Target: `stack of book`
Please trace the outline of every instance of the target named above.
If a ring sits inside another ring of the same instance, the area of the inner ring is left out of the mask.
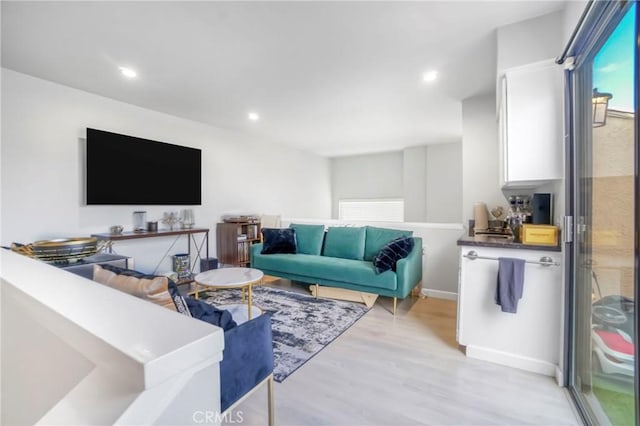
[[[254,224],[255,225],[247,225],[246,230],[247,235],[246,233],[248,239],[253,240],[257,239],[258,237],[258,225]]]
[[[250,259],[249,255],[250,245],[248,241],[244,241],[246,242],[239,243],[237,248],[238,252],[238,262],[241,263],[248,263]]]

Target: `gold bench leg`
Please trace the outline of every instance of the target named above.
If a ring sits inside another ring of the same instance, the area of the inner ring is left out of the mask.
[[[267,387],[268,385],[268,426],[275,426],[275,417],[274,394],[274,379],[272,373],[268,380]]]

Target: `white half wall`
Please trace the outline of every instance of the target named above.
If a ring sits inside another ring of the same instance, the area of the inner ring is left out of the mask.
[[[198,424],[197,413],[207,411],[220,412],[219,364],[224,346],[223,329],[177,313],[49,265],[6,250],[0,250],[0,261],[3,265],[0,290],[1,298],[1,328],[2,424]]]
[[[36,78],[10,70],[2,69],[2,130],[1,167],[2,245],[18,242],[26,243],[41,239],[81,236],[108,231],[109,226],[119,224],[131,231],[133,210],[147,210],[147,220],[160,219],[164,211],[178,211],[180,206],[84,206],[84,164],[83,147],[88,127],[202,149],[202,205],[194,208],[196,227],[211,228],[210,256],[215,256],[215,225],[225,213],[279,214],[298,217],[327,218],[331,215],[330,160],[297,150],[248,138],[243,135],[124,103]],[[171,248],[174,238],[117,243],[116,251],[135,258],[137,268],[150,272],[161,262],[158,272],[171,270],[170,258],[162,255],[184,252],[186,247],[184,237]],[[158,185],[169,179],[181,179],[169,170],[160,170],[158,174]],[[112,168],[103,173],[118,173],[118,161],[114,159]]]

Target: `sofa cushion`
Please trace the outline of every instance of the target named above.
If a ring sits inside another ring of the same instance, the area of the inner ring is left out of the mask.
[[[184,298],[179,292],[177,284],[169,276],[165,275],[168,279],[168,290],[173,300],[177,312],[191,317],[188,307]],[[102,268],[120,275],[133,276],[131,277],[151,279],[156,278],[156,276],[147,274],[136,270],[123,268],[110,264],[102,264]]]
[[[391,270],[395,271],[397,261],[408,256],[414,246],[414,241],[412,237],[400,237],[395,239],[383,247],[378,254],[374,257],[373,264],[377,274],[378,274]]]
[[[325,239],[323,256],[357,260],[363,260],[365,240],[365,227],[329,227]]]
[[[397,276],[392,270],[381,274],[376,274],[372,262],[333,257],[297,254],[275,254],[273,255],[254,255],[252,267],[267,271],[271,270],[302,277],[308,277],[308,282],[314,283],[315,279],[349,283],[370,287],[392,290],[397,289]]]
[[[321,254],[322,246],[325,232],[324,225],[293,224],[292,224],[291,223],[290,228],[295,229],[296,241],[296,253],[319,255]]]
[[[146,300],[150,301],[166,308],[176,311],[176,306],[169,292],[168,285],[168,278],[163,276],[145,276],[136,271],[135,274],[119,274],[108,269],[107,266],[94,265],[93,270],[93,280],[97,282]]]
[[[263,243],[262,254],[294,253],[296,253],[297,247],[295,229],[289,228],[264,228],[261,230],[263,237]]]
[[[366,226],[366,233],[364,255],[364,260],[372,261],[373,259],[386,244],[399,237],[408,236],[412,236],[414,232],[409,231],[375,227],[371,226]]]

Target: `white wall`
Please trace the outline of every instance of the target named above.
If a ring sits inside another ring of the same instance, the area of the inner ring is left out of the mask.
[[[500,74],[507,68],[526,64],[560,56],[574,29],[584,9],[586,2],[582,0],[568,2],[564,10],[510,25],[498,29],[498,73]],[[564,190],[564,180],[550,182],[528,191],[504,190],[505,195],[519,193],[531,195],[535,192],[549,192],[553,194],[554,200],[554,224],[561,226],[562,218],[565,209]]]
[[[427,201],[426,206],[426,222],[433,223],[459,223],[462,209],[462,142],[431,145],[427,145],[426,182]]]
[[[312,218],[329,218],[331,206],[329,160],[285,147],[248,139],[239,134],[142,108],[3,69],[2,80],[2,244],[7,245],[14,241],[26,243],[41,239],[88,235],[97,232],[107,232],[109,225],[120,224],[131,230],[133,210],[147,210],[147,220],[159,219],[164,211],[180,209],[174,206],[83,206],[84,192],[82,147],[87,126],[95,128],[202,149],[203,174],[202,205],[194,207],[196,226],[214,229],[222,214],[233,212],[254,213],[269,213]],[[134,256],[138,269],[153,270],[171,245],[174,239],[156,239],[117,244],[118,253]],[[163,170],[158,176],[158,185],[165,179],[180,179]],[[185,251],[185,243],[181,240],[169,253]],[[210,255],[215,255],[215,240],[213,231],[210,240]],[[170,261],[167,257],[158,271],[170,270]],[[119,173],[116,159],[112,168],[104,173]]]
[[[403,156],[401,151],[392,152],[331,158],[331,167],[332,218],[338,218],[338,200],[343,199],[390,198],[403,198]],[[306,217],[299,215],[286,215],[290,217]]]
[[[499,75],[508,68],[557,57],[561,53],[563,45],[564,11],[559,11],[553,13],[501,27],[497,31],[497,41],[498,45],[497,56],[497,70]]]
[[[419,146],[403,149],[403,195],[405,202],[404,220],[407,222],[427,222],[427,200],[429,196],[427,189],[427,174],[428,146]]]
[[[565,45],[569,42],[570,38],[574,31],[585,9],[588,2],[587,0],[574,0],[567,3],[564,10],[563,17],[562,36],[562,40]]]
[[[461,143],[445,143],[406,148],[402,151],[345,157],[338,157],[331,159],[332,201],[333,199],[332,218],[338,219],[338,199],[391,198],[405,198],[405,222],[419,222],[460,223],[462,188],[462,150]]]
[[[468,220],[473,218],[473,203],[480,201],[485,202],[489,208],[499,205],[507,206],[507,200],[499,188],[499,151],[496,112],[496,94],[487,94],[463,100],[463,143],[462,152],[463,170],[462,221],[466,224]],[[497,72],[499,77],[508,68],[559,56],[564,46],[565,20],[564,10],[552,13],[498,28],[497,33]],[[559,184],[555,184],[552,191],[558,196]],[[549,191],[548,186],[542,189]]]
[[[466,226],[469,219],[473,219],[473,205],[477,202],[485,202],[488,208],[499,205],[506,205],[507,203],[499,188],[499,166],[497,122],[495,112],[495,96],[494,93],[465,99],[463,103],[462,178],[462,214],[461,221]]]

